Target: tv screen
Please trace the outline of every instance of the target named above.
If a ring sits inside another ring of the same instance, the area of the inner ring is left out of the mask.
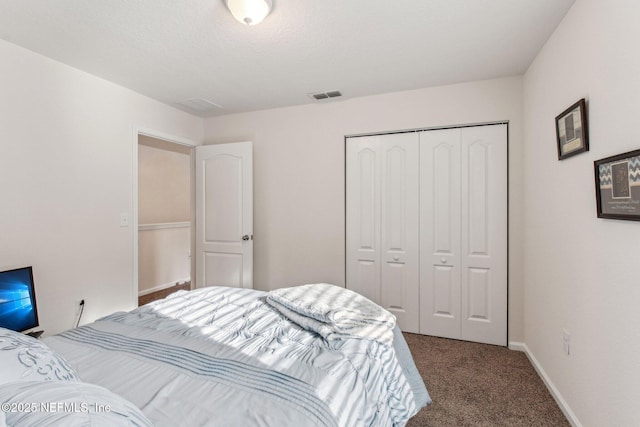
[[[0,272],[0,327],[20,332],[22,332],[38,326],[38,320],[33,278],[32,267],[21,268]]]

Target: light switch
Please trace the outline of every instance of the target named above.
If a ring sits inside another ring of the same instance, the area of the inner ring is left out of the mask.
[[[128,227],[129,225],[129,220],[128,213],[124,212],[120,214],[120,226],[123,227]]]

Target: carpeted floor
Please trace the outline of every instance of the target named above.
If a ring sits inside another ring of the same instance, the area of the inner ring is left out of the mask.
[[[432,399],[433,403],[424,408],[408,422],[407,427],[476,426],[496,427],[501,426],[516,427],[570,426],[565,417],[524,353],[502,347],[405,333],[405,337]]]

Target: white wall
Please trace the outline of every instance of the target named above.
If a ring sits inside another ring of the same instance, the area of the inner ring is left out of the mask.
[[[186,114],[126,89],[0,40],[0,204],[0,269],[33,264],[41,326],[49,335],[74,326],[78,301],[84,297],[86,303],[84,320],[88,321],[115,311],[133,308],[135,297],[133,286],[133,227],[119,227],[120,213],[132,214],[133,192],[133,161],[138,142],[133,129],[142,127],[198,142],[202,140],[202,119]]]
[[[191,158],[190,154],[191,148],[169,143],[145,136],[140,136],[138,147],[138,214],[139,224],[153,224],[175,222],[189,222],[191,218]],[[154,141],[158,141],[176,149],[172,150],[166,149],[152,145]]]
[[[173,286],[179,282],[191,281],[191,260],[189,256],[191,248],[191,227],[173,223],[155,228],[141,227],[138,237],[139,246],[138,255],[138,295],[144,295]]]
[[[640,3],[635,0],[578,0],[572,8],[524,76],[524,124],[525,128],[524,177],[525,332],[526,344],[581,424],[585,426],[640,426],[639,392],[640,388],[640,276],[637,271],[640,252],[640,222],[596,219],[593,160],[640,148],[640,132],[637,125],[640,114],[640,56],[637,49],[640,36]],[[588,100],[590,151],[562,161],[557,160],[554,117],[582,97]],[[564,328],[571,334],[571,354],[567,356],[562,353],[561,332]]]
[[[254,142],[254,287],[266,290],[303,283],[326,282],[344,285],[345,264],[344,185],[344,136],[353,134],[506,120],[510,121],[510,308],[510,340],[522,341],[521,230],[521,121],[521,78],[500,79],[351,99],[336,102],[260,111],[212,118],[205,120],[205,143],[222,143],[249,140]]]

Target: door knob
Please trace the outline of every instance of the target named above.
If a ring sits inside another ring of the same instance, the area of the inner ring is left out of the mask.
[[[250,239],[249,235],[244,235],[243,237],[242,235],[242,240],[244,241],[248,241]]]
[[[441,262],[444,264],[448,263],[447,262],[447,259],[445,258],[441,258]]]
[[[396,262],[397,261],[399,260],[399,256],[395,255],[397,256],[393,256],[393,258]]]

